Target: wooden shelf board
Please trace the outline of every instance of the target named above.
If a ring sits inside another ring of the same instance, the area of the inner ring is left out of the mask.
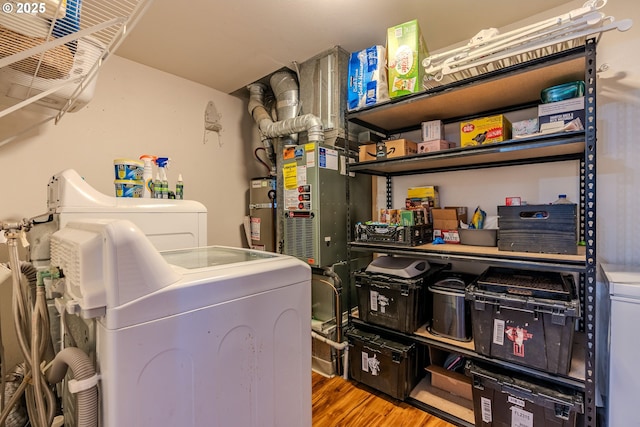
[[[478,114],[503,108],[507,105],[515,106],[539,101],[541,88],[548,87],[568,81],[583,80],[585,63],[584,52],[575,57],[559,59],[556,63],[539,64],[511,74],[502,74],[460,84],[452,88],[438,88],[404,98],[395,99],[374,107],[349,114],[347,119],[359,122],[390,133],[409,128],[424,121],[441,120]]]
[[[399,175],[451,169],[464,169],[525,163],[531,163],[536,159],[553,161],[577,159],[583,156],[585,147],[583,130],[559,134],[554,134],[535,137],[511,140],[503,142],[472,147],[464,147],[383,160],[376,160],[361,162],[349,166],[351,171],[376,175]]]
[[[540,263],[547,265],[555,264],[560,269],[568,271],[583,270],[586,265],[586,251],[584,246],[577,246],[578,255],[501,251],[496,247],[489,247],[453,244],[443,244],[435,245],[431,243],[417,246],[395,245],[382,243],[360,242],[351,242],[352,249],[373,252],[418,256],[424,256],[442,259],[461,260],[465,258],[470,258],[488,263],[496,262],[511,263],[529,262],[529,264]]]

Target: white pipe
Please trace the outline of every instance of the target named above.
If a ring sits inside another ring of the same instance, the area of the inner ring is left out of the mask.
[[[319,334],[312,330],[311,334],[313,338],[329,345],[337,350],[342,351],[343,363],[343,378],[348,380],[348,353],[349,349],[348,342],[339,343],[329,339]]]

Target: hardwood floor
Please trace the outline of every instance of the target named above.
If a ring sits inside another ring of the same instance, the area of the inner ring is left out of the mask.
[[[312,380],[313,384],[312,406],[313,414],[313,427],[454,427],[453,425],[423,411],[405,403],[397,401],[381,393],[349,380],[345,380],[340,377],[327,378],[317,373],[313,372]]]

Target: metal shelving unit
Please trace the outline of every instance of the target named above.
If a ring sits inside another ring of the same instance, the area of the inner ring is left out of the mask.
[[[392,208],[392,178],[396,176],[552,162],[572,160],[580,163],[580,234],[586,243],[576,255],[561,255],[499,251],[495,248],[449,245],[425,245],[413,247],[351,242],[350,251],[421,257],[439,263],[456,261],[480,263],[488,265],[576,273],[579,278],[579,292],[583,317],[574,347],[571,371],[567,376],[559,376],[477,354],[472,347],[441,339],[419,330],[413,334],[401,334],[365,323],[356,317],[349,318],[352,324],[408,339],[416,343],[462,354],[473,359],[502,367],[577,390],[584,395],[584,427],[596,427],[595,342],[595,291],[596,275],[595,190],[596,138],[595,101],[596,39],[588,39],[583,46],[499,70],[464,81],[440,87],[347,114],[348,122],[388,135],[419,128],[421,122],[439,119],[448,124],[466,119],[527,108],[537,104],[541,88],[573,80],[585,80],[585,130],[523,139],[515,139],[501,143],[462,148],[350,165],[350,171],[384,177],[387,183],[387,207]],[[462,427],[473,423],[430,403],[418,400],[412,395],[408,402]]]

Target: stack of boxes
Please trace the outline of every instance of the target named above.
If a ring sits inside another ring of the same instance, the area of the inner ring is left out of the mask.
[[[460,243],[459,229],[461,221],[465,223],[467,222],[467,207],[445,207],[447,208],[433,209],[431,212],[433,220],[434,234],[434,238],[439,237],[443,239],[445,243]]]
[[[422,142],[418,143],[418,153],[425,153],[454,148],[456,144],[445,140],[444,123],[440,120],[434,120],[432,121],[422,122],[421,126]]]

